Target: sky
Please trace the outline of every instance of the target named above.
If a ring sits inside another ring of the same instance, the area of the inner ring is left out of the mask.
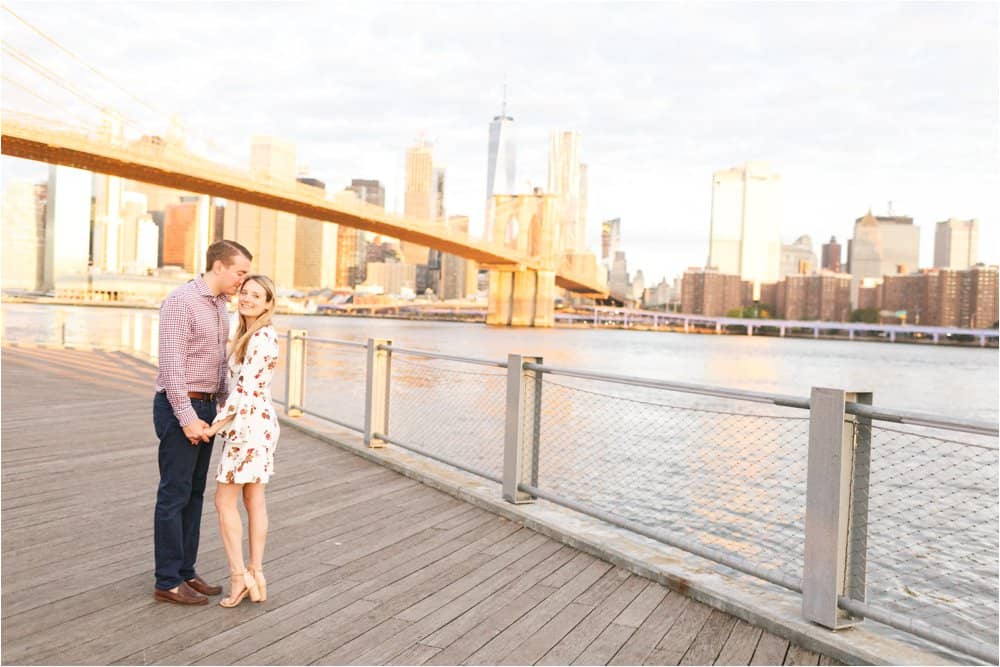
[[[251,136],[268,133],[295,142],[300,169],[339,190],[355,178],[375,178],[385,183],[387,208],[402,212],[404,152],[421,136],[434,143],[435,162],[447,168],[447,213],[470,216],[473,231],[483,226],[489,121],[499,113],[506,79],[508,112],[516,121],[519,187],[546,186],[549,133],[573,129],[581,134],[583,160],[589,167],[588,247],[599,251],[601,220],[620,217],[629,271],[642,270],[647,285],[706,263],[713,173],[751,160],[768,162],[782,178],[781,237],[786,244],[808,233],[817,253],[832,234],[845,244],[863,213],[910,215],[921,229],[921,267],[933,264],[934,223],[951,217],[980,219],[980,260],[1000,264],[1000,3],[721,3],[331,3],[8,3],[8,7],[74,54],[73,58],[3,11],[3,107],[69,122],[93,123],[97,101],[126,115],[132,132],[164,133],[171,116],[180,118],[195,148],[234,165],[247,166]],[[3,157],[3,178],[45,178],[44,166]],[[72,93],[25,65],[25,56],[83,95]]]

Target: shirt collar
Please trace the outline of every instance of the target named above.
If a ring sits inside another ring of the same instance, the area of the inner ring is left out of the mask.
[[[222,294],[217,295],[213,294],[203,277],[200,275],[193,281],[196,290],[199,295],[209,297],[216,301],[220,300],[228,303],[229,299],[228,295]]]

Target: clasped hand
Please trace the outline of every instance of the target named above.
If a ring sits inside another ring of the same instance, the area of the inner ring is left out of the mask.
[[[215,436],[219,429],[233,419],[233,415],[229,415],[224,419],[219,420],[210,425],[203,420],[199,419],[183,427],[183,432],[192,444],[196,446],[202,442],[209,442],[210,439]]]

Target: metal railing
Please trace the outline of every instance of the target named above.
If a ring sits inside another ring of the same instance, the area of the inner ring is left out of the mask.
[[[540,357],[510,355],[505,361],[466,357],[400,347],[387,340],[337,341],[310,338],[304,330],[292,330],[287,338],[304,340],[311,356],[288,360],[305,368],[305,383],[332,398],[323,405],[359,405],[362,355],[365,360],[363,423],[334,422],[363,434],[369,447],[397,446],[494,482],[507,502],[522,503],[541,499],[586,514],[802,595],[804,618],[835,630],[868,618],[987,662],[997,662],[997,425],[873,408],[870,395],[818,388],[807,398],[650,379],[545,365]],[[357,360],[344,377],[335,380],[324,367],[333,347]]]
[[[997,424],[875,408],[870,394],[815,387],[806,398],[548,366],[540,356],[509,355],[506,360],[472,358],[395,346],[388,340],[352,341],[310,337],[305,330],[283,331],[281,353],[286,372],[275,375],[274,397],[292,417],[305,413],[359,433],[369,447],[397,446],[499,484],[498,494],[511,503],[547,501],[596,518],[802,595],[803,617],[833,630],[869,619],[990,663],[998,663],[998,459]],[[119,349],[155,362],[156,314],[122,314]],[[74,331],[64,323],[57,329],[57,343],[74,345]]]

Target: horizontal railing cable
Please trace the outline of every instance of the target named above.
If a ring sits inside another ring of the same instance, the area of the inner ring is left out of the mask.
[[[938,629],[922,621],[885,610],[872,607],[863,602],[843,596],[838,596],[839,607],[857,616],[869,619],[922,638],[946,647],[980,659],[992,664],[1000,664],[1000,651],[997,646],[974,639],[956,636],[953,632]]]
[[[997,436],[1000,432],[997,424],[983,421],[964,420],[960,421],[932,415],[927,415],[895,410],[889,410],[856,403],[845,403],[845,409],[846,413],[882,421],[902,424],[922,426],[965,432],[975,434]]]
[[[519,484],[518,489],[537,497],[608,523],[693,554],[798,593],[802,592],[801,582],[778,572],[773,572],[757,566],[741,558],[713,550],[691,541],[679,538],[593,507],[543,490],[527,484]]]
[[[403,442],[393,439],[381,434],[373,434],[373,437],[434,460],[494,482],[498,484],[502,484],[502,479],[492,474],[474,467],[463,464],[447,457],[432,453],[425,450]]]
[[[778,406],[809,409],[809,399],[792,396],[706,386],[695,384],[671,382],[632,376],[626,376],[600,372],[580,371],[525,362],[524,369],[559,375],[610,382],[629,385],[663,389],[681,392],[772,404]]]
[[[338,345],[359,348],[363,349],[367,347],[367,344],[363,342],[334,339],[308,336],[300,338],[310,343],[334,344]]]
[[[365,430],[362,426],[350,424],[329,416],[315,411],[311,409],[299,408],[306,414],[330,422],[334,424],[363,434]]]
[[[498,361],[479,358],[464,357],[444,354],[422,350],[418,350],[387,345],[379,345],[378,349],[402,354],[453,361],[458,362],[489,366],[503,368],[507,368],[507,363],[504,361]]]

